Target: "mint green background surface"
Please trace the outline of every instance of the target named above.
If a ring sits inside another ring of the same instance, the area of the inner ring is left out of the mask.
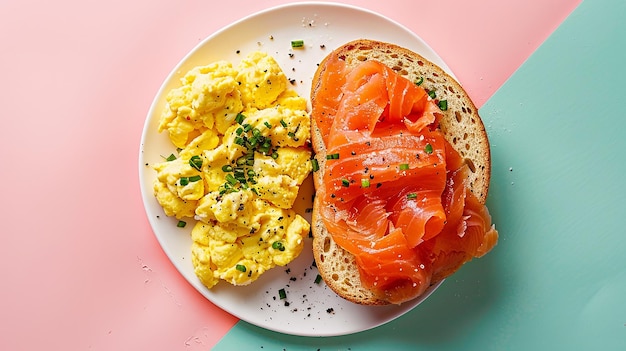
[[[626,0],[588,0],[583,2],[553,34],[480,110],[491,139],[493,172],[488,205],[500,234],[500,241],[494,250],[482,259],[472,261],[445,282],[430,298],[406,315],[388,324],[369,331],[341,337],[313,338],[287,336],[265,330],[241,321],[215,346],[214,350],[399,350],[626,350],[626,183],[626,88]]]

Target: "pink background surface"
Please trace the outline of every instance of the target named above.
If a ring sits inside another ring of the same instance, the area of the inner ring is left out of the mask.
[[[238,321],[209,303],[179,275],[160,248],[148,224],[139,194],[137,158],[140,137],[146,113],[158,88],[174,65],[206,36],[237,19],[263,9],[290,1],[229,1],[219,5],[208,1],[90,1],[60,0],[53,3],[38,1],[5,1],[0,4],[0,66],[1,88],[0,169],[1,216],[0,293],[0,350],[65,349],[207,349]],[[343,2],[371,9],[405,25],[426,40],[442,56],[480,107],[577,5],[579,0],[555,0],[548,6],[541,0],[506,2],[494,0],[386,1],[352,1]]]

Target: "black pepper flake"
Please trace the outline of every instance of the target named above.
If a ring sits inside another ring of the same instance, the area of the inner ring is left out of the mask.
[[[325,311],[330,314],[334,314],[334,310],[333,308],[329,308]]]
[[[236,50],[236,54],[240,54],[240,50]]]

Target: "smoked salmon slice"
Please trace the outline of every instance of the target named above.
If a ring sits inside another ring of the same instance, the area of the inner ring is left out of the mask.
[[[323,188],[317,190],[326,205],[320,211],[321,218],[337,244],[355,256],[363,285],[390,303],[400,303],[421,295],[430,285],[452,274],[464,263],[489,251],[496,244],[498,236],[487,209],[471,192],[467,183],[468,167],[438,128],[441,111],[425,90],[399,75],[386,65],[374,60],[367,60],[349,69],[340,57],[332,56],[320,78],[320,87],[314,95],[315,105],[311,115],[320,131],[327,155],[323,177]]]

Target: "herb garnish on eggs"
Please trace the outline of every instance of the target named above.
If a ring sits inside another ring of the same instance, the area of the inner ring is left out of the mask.
[[[211,288],[222,279],[236,286],[249,284],[270,268],[287,265],[302,252],[304,238],[309,234],[310,224],[292,209],[300,187],[311,171],[310,128],[309,114],[306,110],[306,100],[288,87],[288,80],[280,67],[272,57],[262,52],[252,52],[235,67],[225,60],[190,69],[181,80],[181,86],[167,93],[167,104],[160,119],[159,132],[167,131],[174,147],[180,150],[177,156],[172,154],[162,162],[151,165],[157,173],[153,192],[166,215],[176,217],[179,221],[196,220],[191,233],[192,240],[191,255],[195,273],[204,285]]]

